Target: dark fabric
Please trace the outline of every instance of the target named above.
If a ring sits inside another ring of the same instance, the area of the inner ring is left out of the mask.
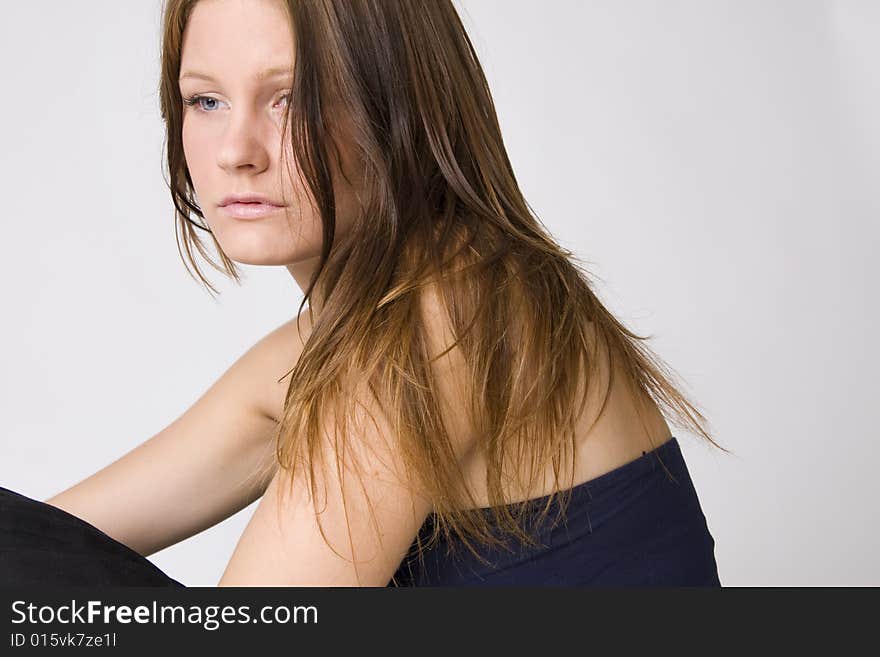
[[[116,540],[89,523],[61,509],[0,486],[0,585],[7,586],[61,585],[86,586],[139,586],[184,587],[181,583],[170,577],[145,557]]]
[[[507,544],[516,549],[512,554],[501,549],[478,548],[478,552],[490,561],[490,566],[482,565],[462,543],[455,543],[456,553],[450,554],[441,533],[440,542],[424,553],[422,564],[416,559],[415,540],[389,586],[554,586],[575,587],[720,586],[714,552],[714,540],[710,533],[677,438],[673,438],[630,462],[573,488],[565,519],[552,526],[560,506],[554,499],[549,515],[536,531],[544,547],[528,549],[511,538]],[[419,532],[426,541],[434,522],[432,513]],[[540,510],[547,501],[547,496],[527,501],[526,506]],[[490,510],[485,508],[481,510],[491,522]]]
[[[480,550],[492,565],[484,566],[462,546],[450,556],[443,541],[424,554],[423,568],[413,556],[404,559],[389,586],[720,586],[714,554],[714,544],[676,437],[620,467],[573,488],[565,523],[552,527],[558,507],[556,501],[538,536],[545,545],[542,549],[517,548],[513,554],[498,550]],[[85,521],[61,509],[0,487],[0,585],[95,585],[185,587],[147,559]],[[433,521],[430,515],[419,533],[426,539]],[[547,498],[538,498],[528,503],[537,507]]]

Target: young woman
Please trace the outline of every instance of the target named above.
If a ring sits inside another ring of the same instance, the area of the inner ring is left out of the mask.
[[[193,251],[238,281],[236,263],[285,266],[304,295],[298,314],[255,344],[181,418],[119,460],[46,502],[81,531],[99,533],[121,556],[142,561],[144,581],[181,585],[151,570],[145,557],[201,531],[260,499],[218,585],[562,585],[719,585],[713,541],[678,444],[661,409],[720,449],[703,427],[704,417],[674,386],[659,359],[603,307],[573,256],[551,238],[523,198],[504,148],[489,88],[472,46],[451,1],[289,0],[167,0],[163,9],[161,108],[167,131],[167,165],[185,259],[209,289]],[[205,239],[219,252],[220,265],[210,258]]]

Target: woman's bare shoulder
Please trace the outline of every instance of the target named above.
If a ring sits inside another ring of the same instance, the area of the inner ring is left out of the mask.
[[[264,373],[264,385],[257,391],[257,402],[264,414],[278,422],[281,417],[290,380],[289,372],[296,364],[301,354],[312,327],[309,309],[306,308],[298,315],[280,325],[256,343],[260,346],[258,357],[261,361]]]

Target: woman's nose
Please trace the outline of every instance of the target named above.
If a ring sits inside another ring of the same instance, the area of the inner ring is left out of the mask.
[[[237,169],[247,165],[258,169],[264,169],[269,165],[270,157],[266,141],[271,133],[266,128],[260,118],[253,113],[243,111],[237,115],[231,114],[222,136],[222,140],[218,153],[218,165],[226,169]]]

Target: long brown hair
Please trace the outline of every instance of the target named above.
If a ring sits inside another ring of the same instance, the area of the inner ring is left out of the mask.
[[[703,427],[707,420],[672,382],[673,375],[657,356],[603,306],[582,263],[553,239],[524,199],[505,150],[491,94],[474,49],[451,0],[286,0],[294,44],[294,82],[283,131],[322,223],[323,245],[319,266],[299,306],[301,310],[315,289],[324,303],[293,369],[276,436],[277,464],[291,471],[291,486],[298,466],[308,471],[312,495],[324,423],[331,415],[343,440],[356,413],[354,391],[367,390],[385,409],[414,486],[434,504],[435,534],[455,535],[476,554],[471,541],[502,546],[505,533],[535,546],[534,537],[524,528],[529,505],[506,505],[503,466],[529,464],[535,478],[553,467],[558,494],[550,496],[538,519],[544,518],[556,496],[563,515],[571,485],[559,483],[563,458],[574,459],[574,425],[595,386],[604,386],[602,414],[617,370],[643,405],[652,400],[678,424],[697,433],[724,452]],[[198,233],[212,233],[189,216],[205,218],[195,200],[181,141],[182,101],[178,87],[183,31],[196,0],[165,0],[162,42],[161,111],[165,122],[169,184],[187,260],[210,291],[216,291],[198,269],[193,246],[212,266],[239,281],[237,269],[214,239],[223,265],[212,262]],[[428,354],[423,311],[427,292],[441,302],[467,374],[466,412],[488,466],[487,483],[492,518],[473,508],[440,409],[431,365],[441,354]],[[346,239],[335,239],[336,214],[331,173],[340,142],[355,148],[363,167],[362,209]],[[615,363],[606,382],[598,380],[600,352]]]

